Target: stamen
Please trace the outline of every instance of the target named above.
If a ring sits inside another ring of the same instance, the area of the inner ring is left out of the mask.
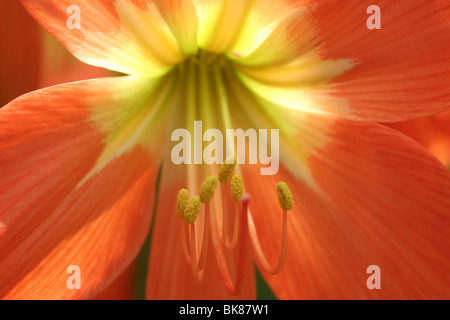
[[[224,246],[221,242],[218,232],[214,214],[211,215],[211,223],[213,244],[214,244],[217,263],[219,267],[219,272],[226,288],[232,295],[236,295],[240,293],[246,269],[245,266],[248,247],[248,219],[247,217],[249,197],[246,195],[239,205],[242,205],[242,211],[239,217],[240,223],[242,226],[238,231],[239,246],[237,260],[236,280],[233,282],[228,265]]]
[[[230,237],[228,229],[228,199],[228,183],[232,175],[235,168],[237,162],[234,157],[229,157],[221,166],[219,170],[219,175],[218,173],[219,180],[223,186],[222,187],[222,215],[223,219],[222,226],[222,236],[221,234],[222,242],[225,244]]]
[[[235,203],[234,223],[233,232],[233,233],[231,241],[226,241],[225,243],[225,247],[230,250],[234,249],[236,246],[238,241],[240,224],[240,220],[239,216],[241,207],[241,203]]]
[[[180,229],[182,236],[183,242],[182,240],[183,246],[183,251],[185,256],[186,262],[190,265],[192,262],[190,251],[190,247],[188,244],[190,243],[189,232],[190,232],[189,228],[189,224],[187,224],[184,220],[181,224],[181,228]]]
[[[280,205],[282,209],[288,211],[292,209],[293,205],[293,197],[291,192],[288,186],[285,182],[282,181],[277,184],[276,189]]]
[[[202,246],[198,264],[199,271],[203,271],[206,261],[207,254],[208,250],[209,240],[209,233],[210,213],[210,206],[209,204],[205,204],[204,209],[205,207],[205,215],[204,228]]]
[[[219,170],[219,175],[218,173],[219,181],[223,184],[229,182],[231,175],[232,175],[236,165],[237,160],[233,157],[229,157],[221,166]]]
[[[279,260],[275,266],[271,266],[266,257],[261,246],[253,219],[250,213],[249,216],[249,232],[251,240],[255,254],[256,262],[262,270],[270,274],[275,274],[279,273],[284,265],[286,259],[287,247],[287,210],[292,209],[293,203],[292,193],[286,183],[280,182],[277,186],[277,193],[283,212],[282,235],[282,242],[280,256]]]
[[[177,199],[177,213],[178,217],[184,220],[185,218],[185,213],[186,207],[189,201],[190,195],[188,190],[186,189],[182,189],[178,192]]]
[[[201,208],[201,204],[202,204],[199,196],[195,196],[190,200],[186,206],[185,213],[185,219],[188,224],[194,224],[196,221],[200,212]]]
[[[184,254],[187,262],[191,267],[194,279],[196,283],[202,283],[203,275],[205,267],[208,248],[209,240],[209,204],[205,204],[205,219],[203,229],[203,235],[201,245],[201,249],[199,244],[196,239],[195,223],[190,224],[188,223],[183,223],[182,229],[183,247]],[[199,251],[196,250],[200,247]]]
[[[226,183],[222,185],[222,229],[221,238],[223,244],[227,243],[226,242],[229,237],[228,224],[229,217],[228,216],[228,198],[229,194],[228,187],[229,189],[228,183]]]
[[[205,204],[210,202],[218,185],[218,181],[216,176],[210,176],[205,179],[205,180],[201,186],[200,191],[200,201]]]
[[[231,195],[234,202],[240,202],[242,199],[244,193],[243,180],[241,176],[239,175],[235,175],[232,177],[231,184]]]
[[[191,263],[192,271],[194,278],[194,279],[197,284],[200,283],[202,275],[199,274],[199,272],[197,262],[196,241],[195,232],[195,224],[190,224],[189,227],[190,227],[191,243],[190,241],[191,247]]]
[[[239,226],[240,218],[239,220],[240,203],[243,197],[244,193],[243,180],[240,175],[234,175],[231,180],[231,197],[235,203],[234,216],[234,221],[233,232],[231,237],[230,241],[225,241],[225,245],[227,249],[233,249],[236,245],[238,240]]]

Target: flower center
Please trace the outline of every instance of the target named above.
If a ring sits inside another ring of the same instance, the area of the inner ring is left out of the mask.
[[[227,62],[226,58],[221,54],[219,54],[208,52],[203,50],[199,50],[198,54],[195,56],[191,56],[190,60],[192,61],[200,67],[209,70],[219,69],[224,66]]]

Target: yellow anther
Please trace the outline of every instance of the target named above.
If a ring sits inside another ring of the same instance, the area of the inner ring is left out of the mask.
[[[205,179],[205,180],[201,186],[200,191],[200,201],[205,204],[210,202],[218,185],[218,181],[216,176],[210,176]]]
[[[243,180],[241,176],[239,175],[234,175],[231,180],[231,195],[234,202],[240,202],[243,196],[244,192]]]
[[[190,195],[188,190],[186,189],[181,189],[178,194],[177,199],[177,214],[181,219],[185,219],[185,210],[187,205],[189,201]]]
[[[291,192],[288,186],[285,182],[282,181],[277,184],[276,189],[280,205],[282,209],[287,211],[292,209],[293,205],[293,197]]]
[[[194,196],[188,203],[186,207],[185,214],[185,218],[186,222],[190,224],[194,224],[196,221],[200,212],[202,203],[201,204],[200,197],[198,196]]]
[[[231,176],[235,168],[237,162],[235,158],[229,157],[220,167],[218,176],[221,183],[225,183],[229,182]]]

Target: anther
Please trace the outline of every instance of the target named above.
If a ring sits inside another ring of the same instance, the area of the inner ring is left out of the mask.
[[[233,157],[229,157],[220,167],[218,176],[221,183],[228,183],[235,168],[237,160]]]
[[[188,224],[194,224],[196,221],[200,212],[202,203],[201,204],[200,198],[199,196],[195,196],[190,200],[186,206],[185,213],[185,219]]]
[[[288,186],[285,182],[282,181],[277,184],[276,189],[280,205],[282,209],[288,211],[292,209],[293,205],[293,197],[291,192]]]
[[[200,191],[200,200],[201,202],[206,204],[210,202],[218,185],[218,181],[216,176],[210,176],[205,179],[205,180],[201,186]]]
[[[178,192],[177,201],[177,214],[181,219],[185,219],[185,212],[187,204],[188,204],[190,195],[188,190],[186,189],[182,189]]]
[[[243,180],[241,176],[239,175],[234,175],[231,180],[231,195],[234,202],[240,202],[244,194]]]

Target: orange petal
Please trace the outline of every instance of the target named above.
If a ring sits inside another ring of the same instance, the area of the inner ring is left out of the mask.
[[[85,0],[49,0],[45,1],[21,0],[25,7],[46,30],[63,44],[78,58],[82,61],[89,64],[128,74],[146,74],[150,76],[158,76],[167,72],[172,64],[183,59],[183,58],[174,38],[154,4],[145,3],[137,1],[121,0],[112,1],[106,0],[89,1]],[[75,23],[79,20],[79,30]]]
[[[311,151],[308,162],[315,183],[297,178],[282,165],[277,176],[260,176],[258,168],[244,167],[244,180],[247,189],[252,196],[251,209],[262,244],[269,257],[277,257],[280,249],[282,216],[275,190],[276,183],[281,180],[286,181],[293,193],[295,207],[288,214],[288,253],[286,264],[279,275],[273,276],[265,275],[266,280],[280,299],[418,299],[449,298],[449,241],[450,173],[424,149],[408,138],[393,130],[377,124],[338,120],[328,127],[329,142]],[[378,265],[381,269],[381,290],[369,290],[365,284],[369,276],[366,272],[370,265]],[[330,118],[310,123],[309,132],[320,131]]]
[[[2,1],[0,4],[0,37],[1,41],[0,60],[0,107],[20,95],[36,89],[38,84],[39,68],[41,52],[41,45],[40,41],[41,37],[39,25],[34,21],[17,1]]]
[[[187,187],[185,169],[167,163],[161,178],[161,184],[158,201],[158,207],[154,224],[149,270],[147,281],[147,298],[152,299],[172,299],[181,300],[186,299],[190,300],[203,299],[256,299],[254,272],[249,258],[241,294],[234,296],[229,294],[222,282],[216,262],[213,246],[209,244],[203,280],[200,285],[196,285],[190,266],[186,261],[183,251],[183,240],[179,223],[185,223],[176,215],[176,204],[177,194],[180,189]]]
[[[354,67],[332,81],[333,91],[332,95],[336,101],[331,100],[327,103],[337,103],[342,99],[347,100],[350,115],[366,118],[376,121],[387,122],[402,121],[443,111],[450,107],[450,95],[448,91],[450,84],[450,8],[446,0],[421,0],[412,2],[381,0],[375,3],[371,1],[349,1],[338,4],[332,1],[315,1],[312,7],[312,18],[316,27],[319,48],[321,56],[326,59],[351,59],[356,63]],[[381,10],[381,30],[369,30],[366,25],[367,20],[372,14],[366,14],[368,6],[377,4]]]
[[[119,94],[126,83],[136,84],[129,78],[108,78],[58,86],[30,93],[15,100],[0,110],[0,272],[5,275],[0,281],[0,296],[10,299],[89,298],[109,284],[134,258],[146,237],[151,219],[153,192],[158,164],[142,146],[135,145],[111,156],[99,166],[98,161],[111,145],[112,115],[123,116],[117,105],[124,105],[129,93]],[[66,271],[71,264],[81,267],[82,290],[69,290],[65,284],[69,276]],[[105,113],[107,109],[111,109],[107,129],[95,118]]]

